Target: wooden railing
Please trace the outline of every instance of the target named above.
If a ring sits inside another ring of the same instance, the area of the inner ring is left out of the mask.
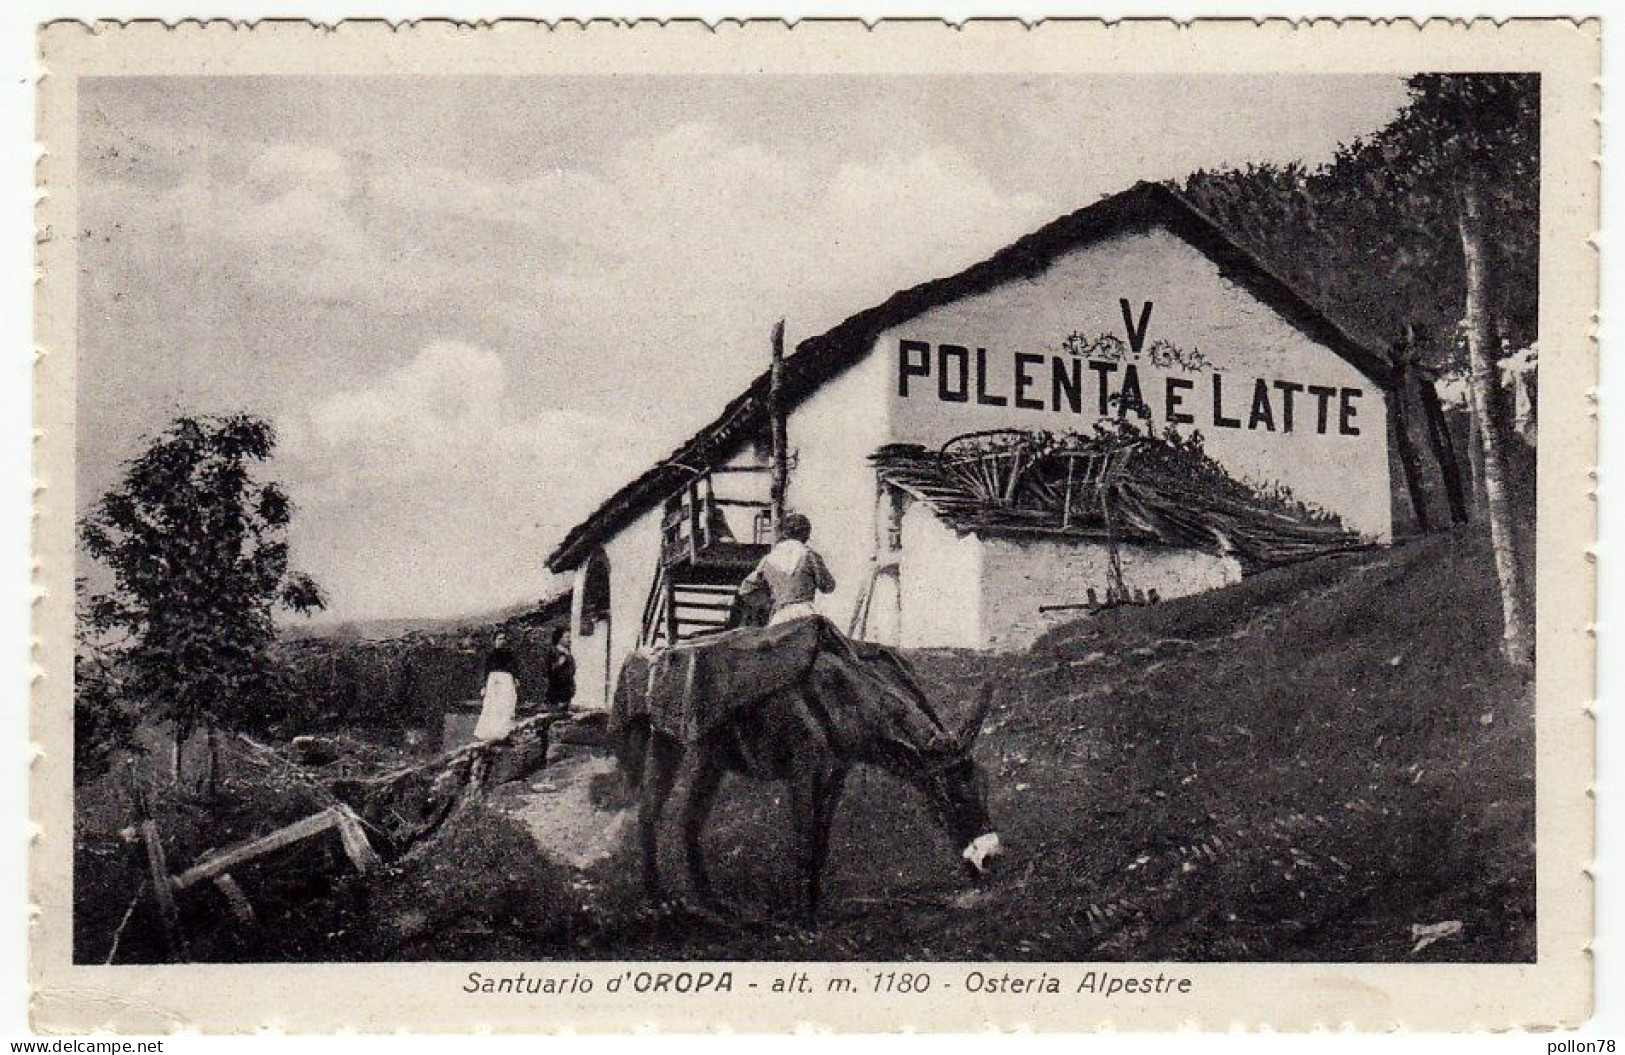
[[[697,564],[720,543],[763,545],[771,542],[770,502],[766,499],[722,497],[717,495],[714,478],[718,474],[754,474],[762,477],[765,485],[768,467],[741,466],[719,468],[695,477],[679,494],[668,500],[662,523],[661,560],[667,567],[686,561]],[[750,526],[745,537],[739,537],[728,527],[723,509],[741,508],[752,510]]]

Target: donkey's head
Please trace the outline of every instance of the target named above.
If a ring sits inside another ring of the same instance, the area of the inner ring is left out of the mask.
[[[925,775],[926,792],[940,818],[961,850],[961,858],[972,877],[981,878],[988,874],[1002,849],[988,810],[986,786],[980,768],[972,757],[972,751],[991,706],[995,686],[991,681],[984,685],[976,708],[959,728],[947,734]]]

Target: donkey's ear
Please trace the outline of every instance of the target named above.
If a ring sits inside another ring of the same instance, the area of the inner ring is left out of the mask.
[[[996,690],[996,682],[990,678],[983,682],[975,708],[957,733],[957,741],[963,748],[968,749],[973,745],[979,735],[991,708]]]

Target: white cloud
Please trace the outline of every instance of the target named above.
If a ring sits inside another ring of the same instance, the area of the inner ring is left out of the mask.
[[[426,346],[403,365],[363,385],[335,391],[278,422],[282,440],[279,464],[299,509],[302,560],[339,602],[341,613],[376,615],[484,610],[545,593],[551,582],[542,561],[566,528],[586,515],[603,497],[604,484],[622,482],[650,462],[646,435],[632,422],[565,409],[532,406],[509,388],[505,366],[495,351],[465,343],[441,342]]]
[[[624,147],[597,168],[555,169],[511,180],[413,164],[410,158],[369,158],[364,168],[328,147],[281,144],[242,157],[243,179],[222,178],[199,157],[187,176],[143,209],[146,229],[181,231],[187,255],[290,304],[347,303],[369,312],[436,311],[474,323],[489,341],[493,332],[600,362],[626,362],[634,342],[672,352],[727,349],[743,339],[754,352],[766,316],[787,315],[807,329],[826,326],[895,290],[971,262],[1047,218],[1051,209],[1032,195],[1003,195],[975,166],[937,150],[828,167],[737,138],[710,124],[688,123]],[[97,193],[142,199],[129,188],[103,183]]]
[[[345,157],[330,147],[295,143],[282,143],[269,146],[257,154],[248,167],[245,184],[263,197],[274,197],[290,190],[300,190],[326,198],[341,200],[353,194],[354,182],[350,164]]]
[[[501,407],[505,381],[503,365],[495,352],[467,344],[440,342],[428,346],[402,368],[363,388],[335,393],[316,404],[310,413],[317,438],[331,446],[361,444],[396,435],[432,447],[442,447],[455,436],[488,431]]]
[[[696,122],[629,145],[594,168],[558,169],[509,180],[454,170],[417,168],[407,157],[349,161],[334,148],[277,146],[239,156],[240,181],[198,162],[165,192],[117,213],[142,232],[144,266],[178,268],[163,256],[177,246],[193,271],[231,276],[197,286],[221,319],[241,319],[246,298],[274,328],[317,308],[355,318],[349,338],[291,356],[302,370],[263,361],[246,369],[284,370],[279,471],[299,505],[300,561],[329,586],[340,614],[469,610],[508,602],[541,578],[546,550],[611,492],[709,419],[765,361],[767,327],[782,314],[798,339],[903,287],[973,260],[1026,230],[1043,207],[1028,198],[1002,196],[975,167],[933,151],[824,167]],[[366,334],[369,323],[417,311],[417,350],[409,354]]]
[[[380,489],[423,488],[429,500],[437,488],[498,495],[541,493],[550,508],[584,509],[595,501],[593,481],[604,471],[628,471],[642,450],[628,421],[563,408],[530,406],[509,391],[506,367],[494,351],[466,343],[438,342],[426,346],[402,366],[362,386],[335,391],[283,421],[284,450],[314,485],[310,492],[326,502],[341,503]]]

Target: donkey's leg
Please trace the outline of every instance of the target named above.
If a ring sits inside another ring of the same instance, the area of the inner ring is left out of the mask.
[[[658,833],[663,809],[672,789],[680,756],[680,747],[666,736],[652,732],[649,738],[643,779],[639,818],[642,876],[646,894],[653,902],[663,898],[658,869]]]
[[[789,798],[792,817],[792,858],[795,868],[795,883],[798,917],[808,926],[814,925],[816,918],[818,885],[816,855],[818,816],[821,810],[821,775],[815,771],[804,770],[792,773],[788,782]]]
[[[688,794],[683,806],[682,819],[682,834],[689,882],[696,897],[707,906],[713,905],[715,901],[703,856],[702,835],[724,776],[723,768],[700,752],[690,777]]]
[[[817,804],[811,856],[811,874],[809,880],[810,913],[815,916],[821,899],[822,891],[822,877],[826,864],[831,830],[848,771],[840,767],[824,777],[820,783],[816,797]]]

